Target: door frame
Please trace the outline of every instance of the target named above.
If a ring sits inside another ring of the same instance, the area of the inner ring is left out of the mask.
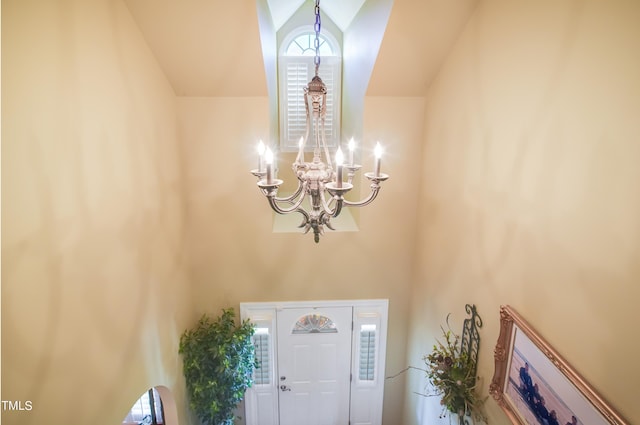
[[[311,308],[352,307],[351,369],[349,425],[381,425],[384,390],[388,320],[388,299],[369,299],[364,300],[287,301],[283,302],[240,302],[240,315],[242,320],[250,320],[257,328],[257,335],[268,335],[268,379],[263,378],[260,384],[256,384],[247,390],[245,397],[245,411],[246,425],[279,425],[279,403],[277,343],[277,310],[291,308]],[[366,327],[370,330],[372,326],[376,329],[375,337],[374,376],[361,380],[359,375],[360,341],[356,334]]]

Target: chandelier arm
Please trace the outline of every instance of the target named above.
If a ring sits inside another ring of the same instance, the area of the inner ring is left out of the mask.
[[[320,194],[324,211],[327,214],[333,218],[337,217],[340,213],[342,209],[343,202],[345,202],[344,198],[336,196],[332,196],[331,200],[327,203],[323,190]],[[331,208],[331,203],[335,200],[336,202],[335,207]]]
[[[298,186],[298,187],[295,192],[291,195],[287,197],[279,198],[281,197],[275,197],[274,195],[274,200],[278,202],[287,202],[293,204],[298,201],[294,201],[302,191],[303,189],[303,182],[299,179]]]
[[[308,87],[304,87],[304,101],[305,105],[306,117],[305,134],[303,144],[303,150],[308,140],[311,126],[311,122],[310,117],[311,115],[309,109],[309,103],[308,99],[309,93]]]
[[[344,201],[344,199],[342,198],[337,199],[335,209],[335,210],[332,216],[334,218],[338,216],[341,212]]]
[[[345,199],[344,202],[345,206],[352,207],[361,207],[365,206],[369,204],[375,200],[380,190],[381,186],[376,183],[371,183],[371,191],[368,197],[360,201],[349,201]]]
[[[337,198],[333,196],[332,196],[330,200],[326,204],[329,210],[333,210],[333,205]]]
[[[313,119],[313,124],[312,124],[315,129],[314,132],[314,161],[315,161],[317,157],[319,160],[320,156],[320,143],[322,139],[320,133],[320,128],[318,119],[315,116]],[[315,108],[314,110],[314,115],[315,113]]]
[[[306,212],[300,208],[299,208],[305,197],[303,194],[294,204],[292,201],[283,201],[292,204],[290,208],[282,208],[278,203],[279,199],[272,194],[265,193],[265,194],[272,209],[277,213],[282,215],[291,213],[297,211],[303,213],[303,215],[307,216]]]
[[[322,132],[320,132],[323,146],[328,167],[333,170],[333,167],[327,144],[325,138],[325,117],[326,109],[324,109],[322,114],[320,123]],[[324,102],[326,102],[326,95],[327,94],[323,95],[323,108],[324,106]]]

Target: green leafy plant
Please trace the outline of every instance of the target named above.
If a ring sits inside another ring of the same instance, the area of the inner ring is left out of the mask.
[[[195,327],[184,332],[180,340],[179,353],[183,355],[183,369],[191,407],[205,425],[233,425],[235,408],[244,397],[245,392],[253,383],[252,376],[257,364],[255,358],[252,337],[255,331],[254,326],[247,320],[236,326],[234,308],[223,309],[221,316],[215,319],[203,315]]]
[[[480,409],[485,399],[480,399],[476,392],[477,378],[475,374],[476,367],[475,362],[468,354],[460,349],[460,337],[451,331],[442,329],[444,342],[439,341],[435,344],[431,353],[422,357],[427,367],[427,375],[436,392],[440,396],[443,407],[443,411],[440,417],[446,416],[447,412],[456,414],[460,417],[467,415],[473,415],[476,419],[487,421]]]

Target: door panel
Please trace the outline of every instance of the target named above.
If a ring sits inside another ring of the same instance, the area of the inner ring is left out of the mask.
[[[351,361],[352,307],[333,307],[329,308],[295,308],[283,309],[277,312],[280,425],[347,425],[349,421],[349,408]]]

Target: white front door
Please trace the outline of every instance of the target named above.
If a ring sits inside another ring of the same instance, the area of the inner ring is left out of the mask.
[[[310,308],[285,308],[277,312],[277,353],[279,413],[280,425],[347,425],[349,421],[353,307],[344,307]]]

